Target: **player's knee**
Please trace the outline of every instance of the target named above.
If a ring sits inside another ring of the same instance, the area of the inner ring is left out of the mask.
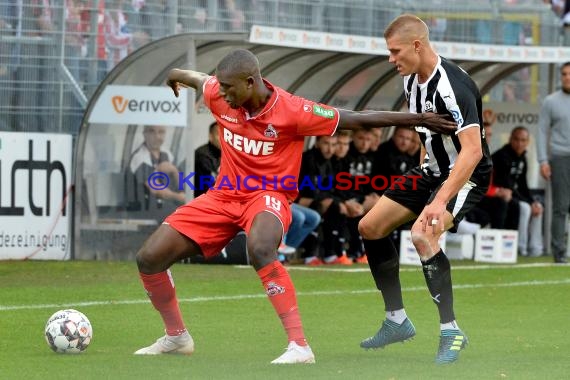
[[[369,219],[363,218],[358,225],[358,230],[363,239],[370,240],[374,240],[386,237],[389,234],[383,231],[382,227],[375,223]]]
[[[274,261],[277,256],[276,249],[273,243],[267,242],[257,242],[252,244],[248,249],[249,254],[254,263],[263,266],[268,264]]]
[[[147,274],[151,274],[156,273],[160,271],[158,263],[155,257],[149,249],[145,245],[137,252],[136,257],[136,261],[139,272]]]
[[[411,234],[411,238],[412,242],[418,253],[421,255],[428,252],[431,246],[430,243],[430,236],[427,234],[431,234],[431,231],[422,231],[421,226],[413,226],[410,232]]]

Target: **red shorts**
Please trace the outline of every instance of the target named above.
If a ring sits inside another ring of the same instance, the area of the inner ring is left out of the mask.
[[[226,198],[214,191],[209,191],[179,208],[165,219],[164,223],[169,225],[176,230],[191,239],[200,246],[203,254],[206,258],[215,256],[235,237],[237,233],[244,230],[248,236],[256,214],[263,212],[269,212],[277,217],[282,224],[284,233],[288,230],[291,220],[291,211],[286,195],[278,192],[268,191],[263,191],[248,199],[241,201]]]

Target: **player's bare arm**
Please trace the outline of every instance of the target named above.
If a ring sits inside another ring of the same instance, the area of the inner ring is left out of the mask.
[[[178,97],[179,93],[180,87],[191,87],[196,90],[200,91],[205,80],[209,77],[208,74],[191,70],[184,70],[175,68],[170,70],[167,79],[167,85],[172,88],[175,96]]]
[[[446,210],[446,205],[459,191],[469,179],[482,157],[482,152],[480,132],[480,127],[471,127],[459,132],[458,137],[461,144],[461,150],[458,155],[454,166],[450,173],[448,178],[437,193],[433,201],[424,208],[421,216],[424,232],[431,224],[431,220],[438,220],[442,228],[443,226],[443,215]]]
[[[457,128],[456,122],[448,115],[444,115],[433,113],[422,113],[418,114],[401,112],[379,111],[354,111],[339,109],[340,116],[339,125],[339,129],[347,129],[354,130],[362,128],[375,128],[397,126],[423,126],[435,132],[445,134],[451,134],[455,132]]]

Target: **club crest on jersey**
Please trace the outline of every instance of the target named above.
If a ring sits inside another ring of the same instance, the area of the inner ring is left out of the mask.
[[[312,105],[306,104],[303,107],[303,111],[306,112],[311,112],[312,107],[310,106]]]
[[[269,124],[264,132],[264,136],[270,138],[277,138],[278,136],[278,134],[274,127],[273,128],[272,124]]]
[[[266,293],[269,296],[274,296],[276,295],[285,293],[285,288],[273,282],[269,282],[267,286]]]
[[[433,112],[434,110],[432,102],[428,100],[428,101],[425,102],[424,112]]]

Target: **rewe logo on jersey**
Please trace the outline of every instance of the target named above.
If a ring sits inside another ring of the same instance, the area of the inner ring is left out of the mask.
[[[270,141],[260,141],[251,139],[232,132],[224,128],[223,133],[223,140],[235,149],[244,153],[256,156],[260,155],[265,156],[270,155],[274,153],[274,142]]]

